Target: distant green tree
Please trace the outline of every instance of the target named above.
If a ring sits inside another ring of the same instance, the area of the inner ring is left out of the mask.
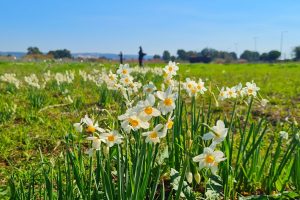
[[[280,52],[276,50],[273,50],[269,52],[268,55],[268,61],[273,62],[277,60],[281,55],[281,53]]]
[[[260,56],[260,60],[263,61],[268,61],[268,53],[262,53]]]
[[[161,56],[156,54],[153,56],[153,59],[161,59]]]
[[[28,47],[27,50],[27,55],[35,55],[42,54],[42,53],[39,49],[38,47]]]
[[[259,61],[260,55],[258,52],[254,51],[245,50],[241,55],[240,58],[243,59],[248,60],[246,61],[252,62]]]
[[[50,51],[49,50],[48,55],[52,55],[55,59],[64,58],[72,58],[71,52],[69,50],[65,49],[61,50]]]
[[[180,60],[188,60],[188,55],[186,51],[182,49],[178,49],[177,52],[177,58]]]
[[[300,46],[296,46],[298,47],[295,47],[293,51],[295,56],[296,61],[297,60],[300,60]]]
[[[235,52],[231,52],[229,53],[231,57],[233,60],[237,60],[238,58],[237,54]]]
[[[170,61],[171,57],[170,52],[166,50],[163,52],[162,59],[167,62]]]
[[[171,55],[170,60],[174,62],[176,60],[176,56],[172,56]]]

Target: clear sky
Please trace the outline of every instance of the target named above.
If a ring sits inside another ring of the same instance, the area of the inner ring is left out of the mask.
[[[55,49],[66,48],[74,52],[88,52],[117,53],[121,50],[126,54],[137,54],[138,46],[142,45],[145,52],[149,54],[161,54],[165,49],[175,54],[177,49],[194,50],[199,51],[205,47],[211,47],[219,50],[234,51],[241,53],[244,49],[255,50],[254,37],[256,37],[256,49],[261,52],[273,49],[280,50],[281,31],[288,31],[283,33],[283,52],[289,57],[293,47],[300,44],[300,1],[294,0],[183,0],[124,0],[120,1],[114,0],[0,0],[0,51],[26,51],[28,46],[37,46],[44,52]]]

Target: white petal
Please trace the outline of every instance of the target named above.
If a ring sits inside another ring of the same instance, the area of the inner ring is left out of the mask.
[[[214,134],[210,132],[205,134],[204,134],[202,138],[204,140],[210,140],[214,138]]]

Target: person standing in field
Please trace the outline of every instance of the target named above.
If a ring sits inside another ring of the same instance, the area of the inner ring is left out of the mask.
[[[123,64],[123,55],[122,50],[119,55],[120,59],[120,64]]]
[[[139,59],[138,57],[139,61],[139,66],[142,67],[143,65],[143,57],[147,54],[145,53],[144,53],[141,46],[138,48],[140,49],[138,53],[139,55]]]

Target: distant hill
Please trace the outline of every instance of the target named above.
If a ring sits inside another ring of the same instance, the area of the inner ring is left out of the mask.
[[[23,52],[4,52],[0,51],[0,56],[5,56],[9,55],[14,56],[18,58],[19,58],[25,55],[27,53]]]
[[[108,53],[72,53],[72,57],[73,55],[76,59],[76,57],[91,58],[95,58],[104,57],[110,59],[116,60],[120,58],[119,57],[118,54]],[[14,56],[18,58],[20,58],[27,54],[24,52],[4,52],[0,51],[0,56],[4,56],[9,55]],[[125,54],[123,55],[124,59],[137,59],[138,57],[138,55]],[[151,55],[147,56],[145,56],[145,59],[152,59],[153,56]]]

